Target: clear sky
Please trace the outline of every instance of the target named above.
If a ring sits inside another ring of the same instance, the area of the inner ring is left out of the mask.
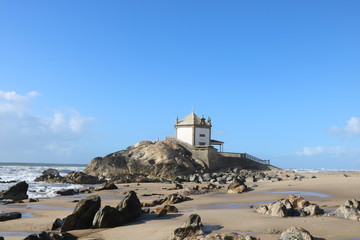
[[[0,161],[16,162],[88,163],[92,158],[123,149],[141,140],[157,140],[174,134],[175,117],[183,118],[193,110],[199,115],[211,116],[213,125],[213,139],[225,141],[224,150],[231,152],[246,152],[265,159],[271,159],[273,165],[286,168],[327,168],[360,169],[360,0],[246,1],[109,1],[15,1],[0,1]]]

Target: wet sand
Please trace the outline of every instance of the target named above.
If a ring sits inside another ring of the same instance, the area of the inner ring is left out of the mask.
[[[254,207],[281,199],[290,194],[300,195],[328,211],[334,210],[348,199],[360,199],[360,173],[345,173],[351,177],[345,177],[343,173],[301,173],[308,178],[300,180],[286,180],[278,182],[266,182],[246,183],[253,190],[242,194],[226,194],[227,183],[223,189],[216,192],[200,195],[191,195],[192,200],[174,205],[179,209],[179,213],[171,214],[159,219],[155,214],[145,214],[137,221],[127,225],[110,229],[92,229],[69,231],[81,239],[151,239],[155,240],[168,239],[174,229],[181,226],[190,214],[195,213],[200,215],[205,226],[205,232],[212,235],[219,233],[223,234],[234,232],[250,235],[266,240],[274,240],[279,238],[281,232],[291,226],[300,226],[309,231],[314,237],[322,239],[360,239],[360,222],[324,216],[310,217],[293,217],[281,218],[255,213],[249,206],[254,204]],[[65,197],[60,197],[49,199],[40,199],[40,202],[34,203],[13,204],[0,206],[0,211],[19,211],[30,215],[24,218],[0,223],[0,234],[9,240],[23,239],[28,233],[35,232],[48,231],[56,218],[63,218],[70,214],[76,205],[73,200],[86,198],[88,194]],[[119,190],[111,190],[92,193],[102,196],[102,206],[109,205],[115,207],[124,196],[124,192],[135,189],[141,202],[150,202],[159,198],[163,198],[172,193],[181,192],[181,190],[165,190],[161,188],[172,188],[173,184],[149,183],[143,183],[139,185],[133,183],[129,184],[118,184]],[[140,196],[144,194],[152,193],[164,194],[164,196]],[[193,183],[184,183],[184,187],[198,185]],[[310,178],[313,174],[318,178]]]

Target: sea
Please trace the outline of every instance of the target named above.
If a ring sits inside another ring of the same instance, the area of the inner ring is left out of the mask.
[[[85,186],[78,184],[51,184],[43,182],[35,182],[34,179],[40,176],[44,170],[51,168],[55,169],[59,171],[60,175],[64,176],[72,171],[83,171],[87,165],[83,164],[60,164],[38,163],[10,163],[0,162],[0,191],[8,189],[8,188],[16,183],[13,182],[26,181],[29,185],[28,194],[30,198],[50,198],[59,196],[55,192],[61,189],[79,189]],[[360,170],[352,169],[313,169],[300,168],[296,169],[287,169],[298,173],[305,172],[360,172]]]
[[[36,163],[8,163],[0,162],[0,191],[8,189],[11,186],[15,184],[13,181],[19,182],[20,181],[26,181],[29,185],[28,194],[30,198],[50,198],[58,196],[55,192],[61,189],[79,189],[83,187],[83,185],[77,184],[51,184],[43,182],[35,182],[34,179],[40,176],[44,170],[51,168],[58,170],[61,176],[65,176],[72,171],[83,171],[87,165],[77,164],[58,164]]]

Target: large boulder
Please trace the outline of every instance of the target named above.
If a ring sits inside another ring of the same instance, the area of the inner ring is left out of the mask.
[[[141,214],[141,204],[135,192],[131,190],[124,199],[120,202],[116,208],[108,206],[106,206],[97,212],[93,222],[93,227],[98,228],[107,228],[120,226],[132,221],[136,220]]]
[[[96,195],[92,195],[94,196],[91,196],[86,199],[82,199],[76,206],[72,214],[71,214],[64,219],[63,224],[61,228],[61,232],[63,232],[76,229],[83,229],[90,228],[92,225],[94,217],[98,210],[100,209],[101,201],[100,197]]]
[[[152,177],[172,178],[181,175],[188,175],[193,173],[198,169],[204,168],[194,160],[191,153],[187,149],[180,145],[171,141],[161,141],[154,143],[147,141],[143,141],[127,148],[124,150],[112,153],[104,157],[98,157],[93,159],[84,170],[85,173],[96,176],[110,178],[115,178],[122,175],[140,174]]]
[[[348,200],[338,208],[334,211],[334,214],[339,217],[342,218],[354,220],[359,221],[360,219],[360,201],[358,201],[355,199],[351,200]]]
[[[175,229],[173,235],[169,238],[172,240],[194,239],[197,239],[198,236],[202,236],[204,234],[202,230],[203,226],[204,227],[201,221],[201,217],[199,215],[195,214],[191,214],[182,227]]]
[[[313,238],[311,234],[306,230],[300,227],[293,226],[282,232],[282,233],[279,240],[313,240]]]
[[[237,194],[247,191],[247,186],[244,182],[239,179],[235,179],[232,183],[229,184],[227,191],[227,193],[233,193]]]
[[[0,193],[0,200],[5,199],[10,199],[14,201],[18,201],[29,198],[28,197],[27,193],[28,187],[29,185],[24,181],[20,182],[18,182],[18,183],[12,186],[7,190],[4,191]]]
[[[113,183],[115,182],[105,181],[104,183],[94,189],[94,191],[110,190],[118,189],[118,187]]]

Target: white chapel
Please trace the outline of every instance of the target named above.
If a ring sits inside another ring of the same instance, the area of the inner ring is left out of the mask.
[[[203,146],[220,145],[220,151],[222,151],[223,142],[211,139],[211,129],[212,125],[210,116],[207,120],[203,117],[200,117],[193,112],[187,116],[180,121],[176,117],[175,130],[175,135],[176,139],[194,146]]]

